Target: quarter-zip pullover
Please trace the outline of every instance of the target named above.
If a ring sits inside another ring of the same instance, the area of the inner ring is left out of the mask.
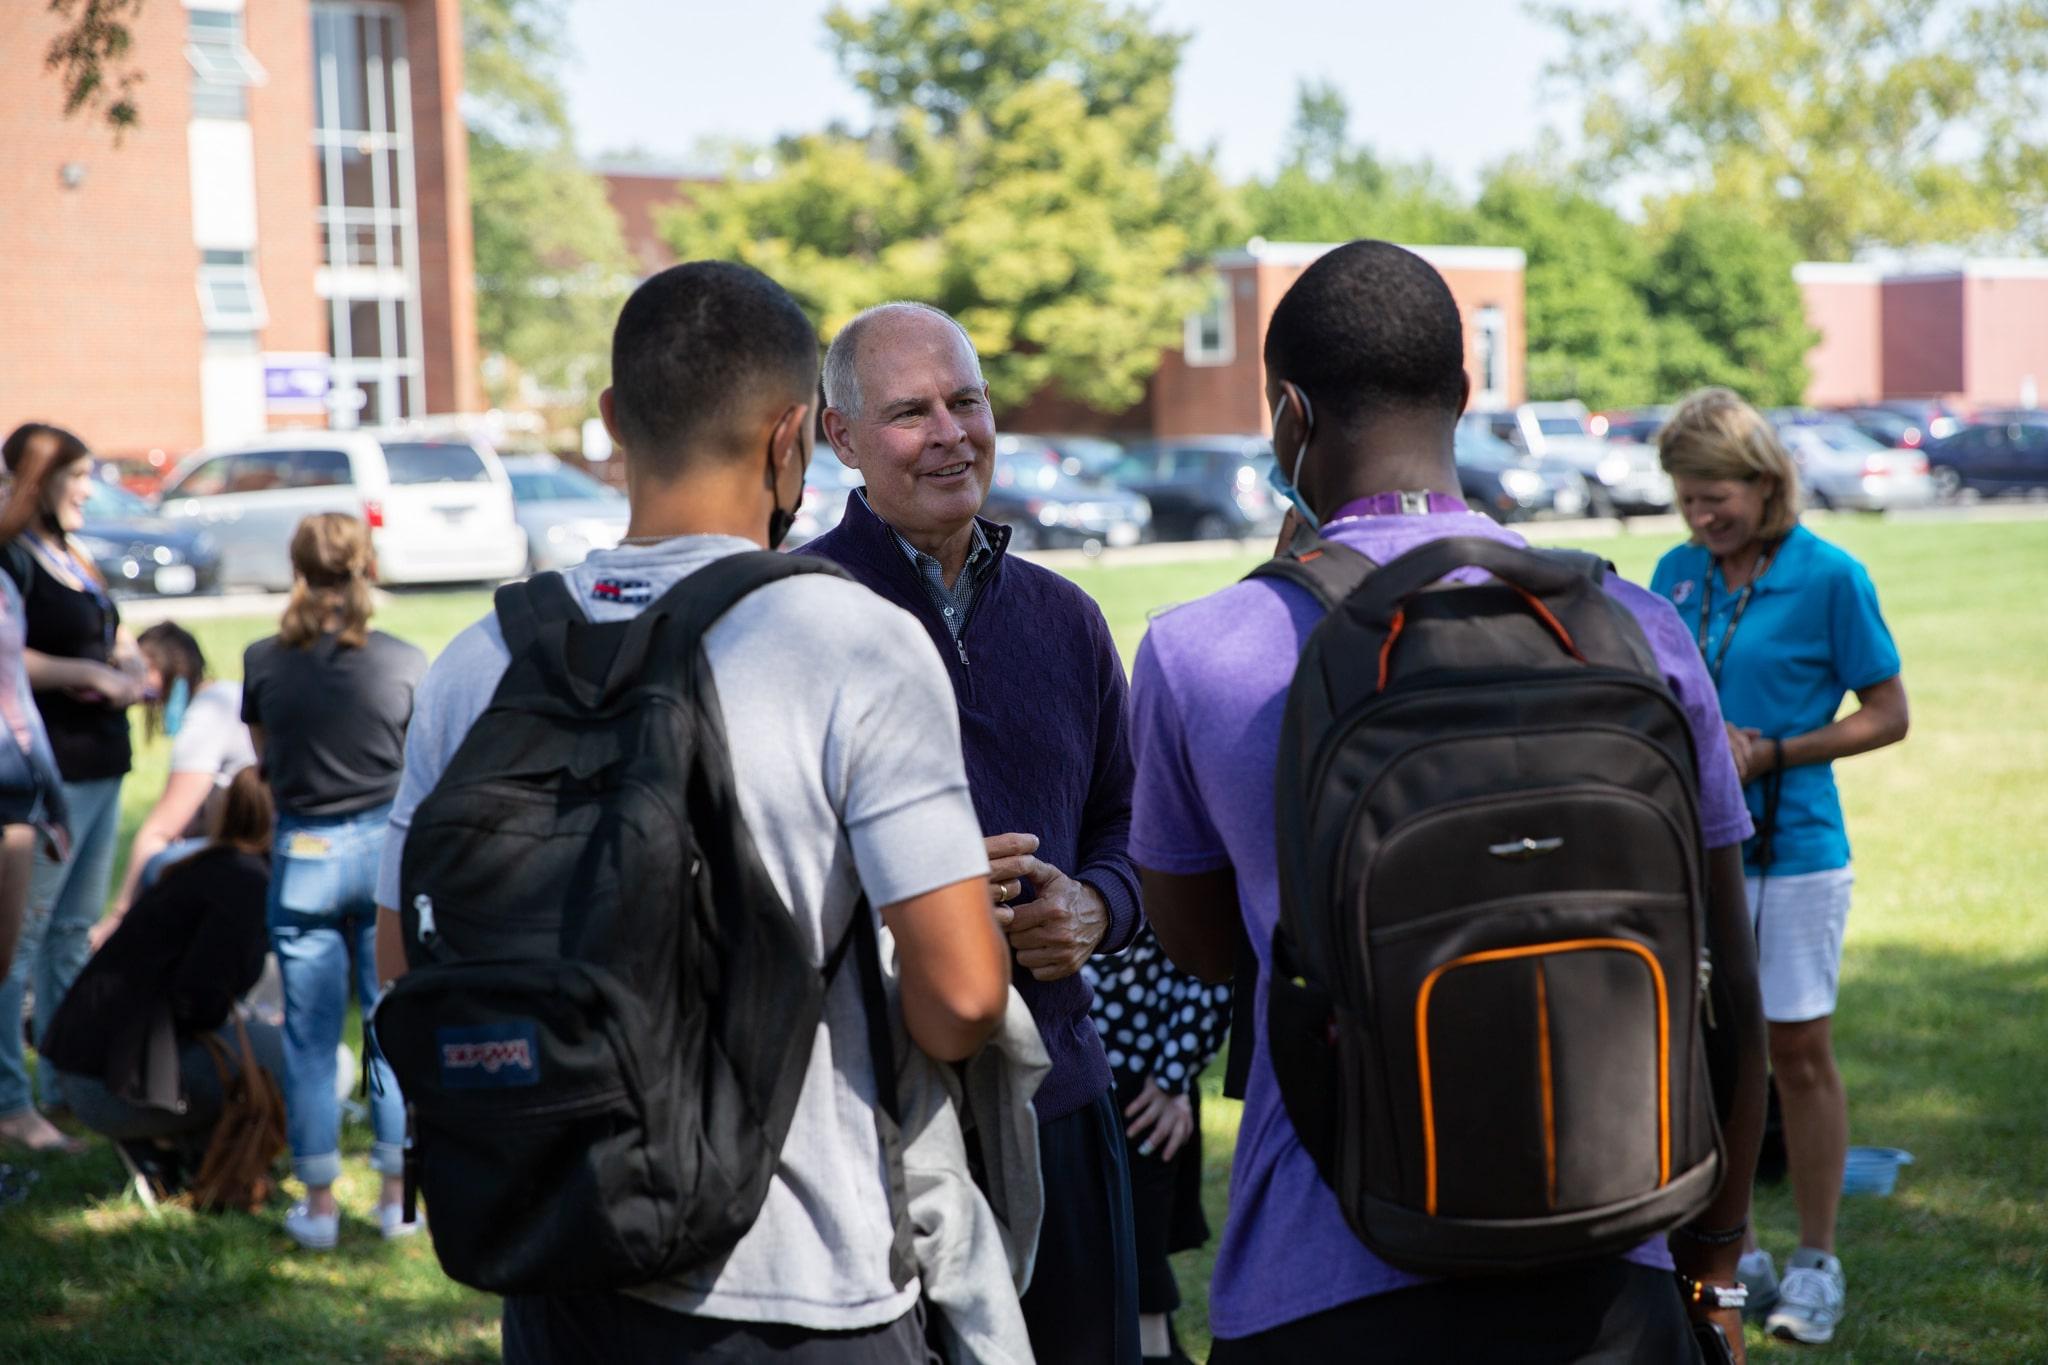
[[[1128,948],[1141,921],[1136,873],[1127,851],[1134,772],[1128,730],[1126,677],[1105,620],[1093,600],[1067,580],[1036,565],[1007,557],[1009,528],[978,518],[992,558],[976,581],[971,609],[955,638],[894,530],[857,494],[848,498],[842,524],[801,550],[833,561],[924,625],[954,684],[967,779],[984,834],[1031,833],[1041,840],[1036,856],[1099,891],[1109,910],[1109,923],[1097,955]],[[1080,975],[1043,983],[1013,964],[1013,978],[1032,1012],[1053,1066],[1034,1101],[1042,1124],[1072,1113],[1112,1086],[1101,1040],[1088,1014],[1093,995]]]

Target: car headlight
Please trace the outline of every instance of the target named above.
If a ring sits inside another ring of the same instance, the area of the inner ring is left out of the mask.
[[[176,552],[169,545],[157,545],[151,553],[151,557],[158,566],[168,566],[174,563],[177,558]]]
[[[1517,468],[1504,471],[1499,478],[1503,488],[1518,499],[1525,499],[1537,495],[1543,487],[1543,480],[1535,470]]]
[[[1631,463],[1625,455],[1619,454],[1605,456],[1596,467],[1596,475],[1603,484],[1612,486],[1625,480],[1631,472]]]

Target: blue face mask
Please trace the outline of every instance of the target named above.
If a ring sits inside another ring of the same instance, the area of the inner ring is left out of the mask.
[[[1312,530],[1320,530],[1320,519],[1309,506],[1298,487],[1298,479],[1312,432],[1312,421],[1306,395],[1294,390],[1303,411],[1302,438],[1293,466],[1292,475],[1284,473],[1277,451],[1275,462],[1268,472],[1268,483],[1275,494],[1291,505],[1301,520]],[[1272,429],[1277,433],[1280,415],[1287,401],[1284,395],[1272,413]]]
[[[166,736],[175,737],[179,732],[189,704],[191,691],[188,681],[182,676],[173,681],[166,698],[162,715],[162,727]]]

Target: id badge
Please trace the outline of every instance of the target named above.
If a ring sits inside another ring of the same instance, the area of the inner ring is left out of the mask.
[[[287,846],[287,855],[291,857],[317,859],[329,856],[331,849],[331,841],[327,838],[301,831],[291,834]]]

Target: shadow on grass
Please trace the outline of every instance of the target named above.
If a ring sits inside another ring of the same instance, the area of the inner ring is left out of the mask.
[[[457,1286],[441,1275],[425,1237],[389,1244],[360,1215],[344,1219],[341,1243],[330,1253],[301,1252],[282,1231],[283,1197],[259,1214],[198,1214],[169,1205],[155,1218],[135,1199],[121,1193],[124,1175],[112,1151],[101,1145],[81,1158],[39,1158],[32,1166],[43,1174],[29,1198],[0,1215],[0,1354],[10,1361],[83,1361],[494,1360],[498,1301]]]
[[[1862,1361],[2031,1361],[2048,1359],[2048,1068],[2048,954],[1993,955],[1883,941],[1853,948],[1836,1022],[1837,1053],[1849,1097],[1852,1143],[1902,1147],[1915,1154],[1892,1197],[1847,1197],[1841,1207],[1839,1248],[1849,1279],[1849,1314],[1835,1342],[1846,1358]],[[1797,1242],[1797,1226],[1789,1191],[1781,1187],[1759,1197],[1757,1222],[1766,1247],[1783,1257]]]

